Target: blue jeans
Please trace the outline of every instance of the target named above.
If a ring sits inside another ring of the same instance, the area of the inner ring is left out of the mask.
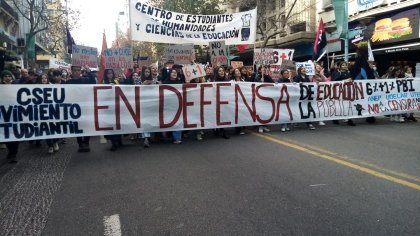
[[[174,141],[181,141],[182,135],[182,131],[172,131],[172,136]]]

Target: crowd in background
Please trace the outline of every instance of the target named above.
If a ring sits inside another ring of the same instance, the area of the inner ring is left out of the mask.
[[[374,61],[366,65],[367,61],[348,63],[343,61],[335,63],[333,58],[330,69],[324,68],[321,64],[315,63],[315,75],[308,76],[304,67],[284,69],[280,73],[280,78],[276,79],[272,78],[269,65],[259,65],[255,72],[248,67],[233,68],[226,66],[206,67],[206,76],[186,81],[182,71],[182,65],[172,65],[166,64],[159,70],[156,64],[132,69],[126,71],[107,69],[101,81],[105,84],[120,85],[120,84],[129,85],[174,84],[216,82],[225,81],[248,82],[281,83],[301,83],[339,81],[347,81],[363,79],[358,71],[362,67],[369,68],[365,71],[368,79],[413,78],[412,68],[408,66],[402,67],[391,67],[382,75],[378,75]],[[51,69],[46,72],[24,69],[5,70],[1,72],[1,85],[16,84],[96,84],[98,80],[96,71],[91,71],[88,67],[72,66],[71,71],[56,69]],[[194,131],[177,131],[156,134],[146,133],[130,135],[130,140],[142,139],[144,148],[150,147],[152,139],[170,141],[176,144],[182,144],[182,137],[193,136],[198,140],[202,140],[204,133],[201,129]],[[8,147],[8,159],[12,162],[16,162],[19,142],[9,142],[1,144],[0,148]],[[119,149],[123,144],[123,135],[106,135],[105,138],[111,142],[111,152]],[[45,139],[48,148],[47,153],[59,152],[59,144],[64,144],[66,139]],[[417,121],[412,113],[394,115],[390,116],[390,120],[398,122]],[[90,152],[89,137],[78,137],[79,152]],[[228,130],[224,129],[215,129],[212,133],[226,139],[230,138]],[[281,124],[280,131],[285,132],[290,131],[292,124]],[[235,134],[245,135],[245,127],[235,127]],[[257,127],[259,133],[271,131],[267,126]],[[309,130],[314,130],[315,126],[311,121],[305,124]],[[365,120],[370,123],[375,123],[375,117],[370,117]],[[344,121],[351,126],[357,125],[350,119]],[[41,147],[40,140],[31,143]],[[318,125],[326,125],[321,120]],[[340,124],[336,119],[333,124]]]

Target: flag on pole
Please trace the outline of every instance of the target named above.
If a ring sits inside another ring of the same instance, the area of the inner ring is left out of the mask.
[[[368,42],[368,61],[375,61],[374,58],[370,43],[370,39]]]
[[[66,41],[67,45],[67,52],[70,54],[72,54],[72,46],[75,45],[75,42],[68,28],[66,26],[66,37],[67,43]]]
[[[98,84],[102,84],[103,82],[104,75],[105,69],[105,59],[104,50],[107,49],[107,45],[105,32],[104,30],[103,37],[102,48],[100,58],[100,62],[98,76]]]
[[[326,48],[327,44],[326,35],[322,18],[321,18],[317,32],[315,41],[314,46],[314,54],[313,56],[314,60],[318,59],[323,53],[324,48]]]

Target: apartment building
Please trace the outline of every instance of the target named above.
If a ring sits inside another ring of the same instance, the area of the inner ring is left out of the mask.
[[[231,1],[227,0],[225,3],[229,12],[237,12],[249,10],[258,6],[258,27],[262,28],[257,32],[257,42],[254,47],[283,48],[290,48],[295,49],[294,59],[301,61],[311,59],[313,52],[313,45],[315,38],[315,34],[317,26],[317,4],[316,0],[277,0]],[[252,64],[252,49],[248,49],[246,52],[238,54],[245,64]],[[264,47],[264,41],[266,36],[274,33],[277,32],[275,36],[270,38]]]
[[[375,60],[378,65],[379,72],[382,73],[390,66],[402,66],[409,65],[414,67],[416,63],[420,62],[420,35],[419,28],[420,0],[368,0],[364,1],[358,0],[349,0],[348,5],[349,33],[349,44],[350,60],[354,57],[355,45],[362,40],[366,41],[370,40]],[[333,32],[336,28],[334,10],[332,4],[332,0],[322,0],[322,6],[318,9],[319,16],[323,19],[326,26],[326,31]],[[344,52],[344,41],[336,35],[332,34],[329,39],[330,53],[335,52],[340,58]]]

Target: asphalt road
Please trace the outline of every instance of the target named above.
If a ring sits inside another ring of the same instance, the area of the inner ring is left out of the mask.
[[[92,153],[77,153],[76,141],[70,139],[67,144],[62,145],[59,153],[48,155],[45,148],[36,148],[26,144],[22,145],[20,162],[15,165],[6,164],[0,167],[0,235],[120,235],[198,235],[420,235],[420,122],[399,124],[380,119],[377,124],[371,125],[356,120],[357,126],[334,125],[330,122],[314,131],[307,130],[303,124],[287,133],[280,132],[278,127],[272,127],[272,133],[257,134],[253,127],[243,136],[232,135],[231,139],[226,140],[207,132],[203,141],[197,141],[192,138],[184,139],[184,144],[154,143],[150,149],[143,148],[140,141],[134,142],[125,139],[126,146],[115,152],[109,152],[109,144],[100,144],[97,137],[91,141]],[[0,149],[0,155],[5,155],[5,151]]]

